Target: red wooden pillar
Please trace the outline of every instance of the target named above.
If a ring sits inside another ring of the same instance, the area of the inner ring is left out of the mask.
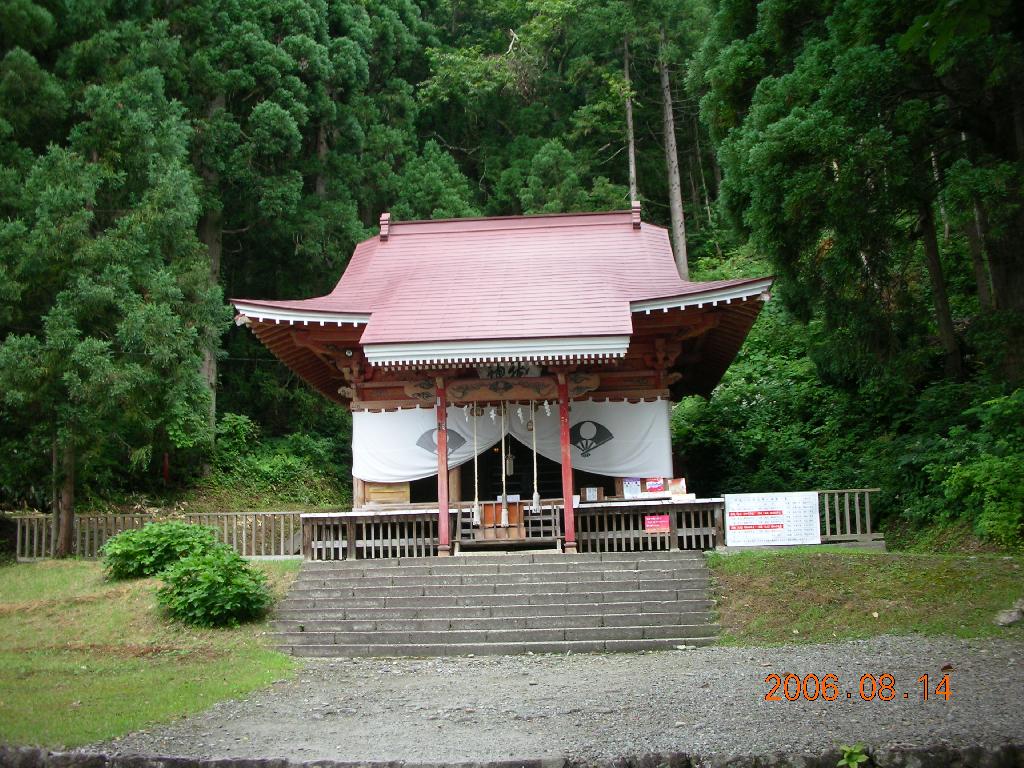
[[[445,383],[443,378],[437,377],[436,382],[437,397],[436,402],[437,428],[438,483],[438,556],[449,556],[451,551],[449,525],[449,489],[447,435],[446,413],[447,405]]]
[[[572,462],[570,446],[569,409],[568,389],[565,375],[561,373],[557,376],[558,384],[560,431],[562,486],[564,505],[564,548],[566,553],[576,553],[575,526],[575,521],[573,499],[573,481]]]

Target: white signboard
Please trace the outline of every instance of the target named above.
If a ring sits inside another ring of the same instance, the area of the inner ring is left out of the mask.
[[[821,540],[817,492],[791,492],[725,495],[725,537],[727,546],[754,546],[808,544],[819,544]]]

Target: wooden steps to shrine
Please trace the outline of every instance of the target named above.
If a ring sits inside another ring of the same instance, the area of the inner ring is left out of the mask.
[[[486,554],[444,558],[411,558],[349,561],[305,562],[289,594],[276,610],[275,625],[280,648],[297,656],[433,656],[448,655],[632,651],[713,644],[720,630],[712,621],[713,602],[708,597],[708,572],[700,551],[581,554],[531,553]]]

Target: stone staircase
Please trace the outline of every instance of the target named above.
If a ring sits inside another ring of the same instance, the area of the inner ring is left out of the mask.
[[[413,558],[331,562],[305,562],[287,598],[277,608],[275,622],[280,648],[297,656],[432,656],[447,655],[632,651],[714,643],[720,628],[711,623],[707,569],[701,552],[666,552],[582,554],[532,553],[478,554],[447,558]]]

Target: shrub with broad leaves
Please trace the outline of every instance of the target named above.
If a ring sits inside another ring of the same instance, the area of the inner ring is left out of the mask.
[[[148,523],[140,529],[124,531],[110,538],[102,548],[104,566],[109,578],[117,580],[156,576],[166,569],[186,556],[208,552],[220,545],[212,528],[175,521]]]
[[[163,584],[157,591],[157,600],[171,618],[193,625],[207,627],[230,626],[261,618],[270,607],[271,597],[267,587],[265,574],[254,568],[229,547],[220,545],[209,551],[187,557],[169,567],[161,576]]]

